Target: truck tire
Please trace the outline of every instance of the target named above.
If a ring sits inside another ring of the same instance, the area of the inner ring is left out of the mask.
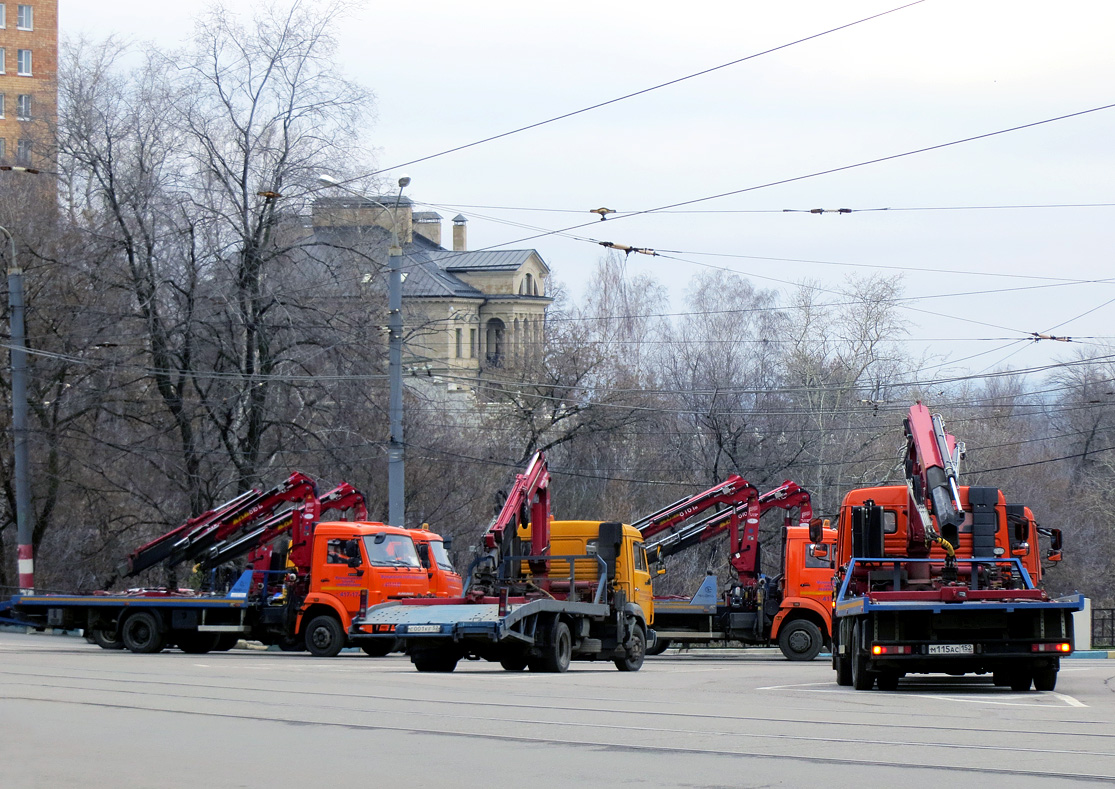
[[[847,687],[853,685],[853,678],[851,664],[851,660],[845,656],[834,656],[834,661],[836,673],[836,680],[838,685]]]
[[[390,653],[394,647],[394,641],[384,639],[370,642],[366,641],[361,644],[360,648],[368,657],[383,657]]]
[[[346,639],[340,623],[334,615],[324,614],[313,618],[305,629],[305,639],[306,649],[313,655],[317,657],[335,657],[345,645]]]
[[[851,640],[849,644],[852,680],[852,686],[857,690],[871,690],[875,682],[876,676],[867,670],[865,658],[861,649],[861,625],[857,622],[853,627]]]
[[[184,632],[177,635],[177,645],[180,650],[188,654],[204,654],[216,648],[219,634],[212,633]]]
[[[213,650],[218,652],[230,650],[236,646],[240,639],[239,633],[219,633]]]
[[[536,664],[531,664],[531,669],[548,673],[562,673],[567,670],[571,661],[572,651],[572,639],[568,624],[558,619],[551,630],[550,637],[542,647],[542,654]]]
[[[520,672],[525,670],[528,666],[529,661],[525,654],[517,653],[502,657],[499,662],[502,668],[507,671]]]
[[[1010,677],[1010,686],[1012,691],[1019,692],[1024,692],[1029,691],[1032,681],[1032,676],[1029,669],[1021,669],[1013,671]]]
[[[646,654],[653,656],[663,654],[671,645],[671,639],[658,638],[654,647],[646,651]]]
[[[1054,667],[1033,670],[1033,682],[1035,690],[1040,691],[1053,691],[1056,686],[1058,669]]]
[[[134,653],[143,654],[150,654],[162,651],[166,643],[164,635],[160,631],[160,625],[158,619],[153,613],[146,611],[137,611],[128,616],[123,623],[121,630],[122,641],[125,647]]]
[[[888,691],[892,692],[897,690],[900,677],[899,672],[891,670],[878,672],[877,681],[878,686],[881,691]]]
[[[120,650],[124,649],[124,643],[116,634],[115,630],[103,629],[94,629],[90,631],[90,641],[103,649],[110,650]]]
[[[624,657],[615,659],[614,663],[619,670],[626,672],[637,671],[642,667],[646,651],[646,642],[644,630],[641,625],[635,624],[631,630],[631,636],[626,645],[626,653]]]
[[[811,621],[803,619],[796,619],[789,623],[784,623],[779,632],[778,643],[780,650],[787,659],[793,661],[811,661],[819,654],[823,646],[823,636],[819,627]]]
[[[460,658],[459,652],[454,647],[441,647],[439,648],[429,648],[416,651],[411,655],[411,660],[417,671],[422,672],[429,672],[448,673],[454,671]]]

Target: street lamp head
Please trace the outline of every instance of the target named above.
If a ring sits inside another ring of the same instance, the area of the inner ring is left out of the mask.
[[[398,185],[400,189],[407,187],[411,182],[410,176],[406,175],[402,175],[398,180]]]
[[[317,176],[318,183],[324,186],[341,186],[340,182],[335,178],[327,174],[322,173]]]

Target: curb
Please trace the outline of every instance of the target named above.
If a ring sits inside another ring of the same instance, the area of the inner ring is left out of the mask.
[[[1115,659],[1115,650],[1079,650],[1065,657],[1071,658],[1090,659]]]

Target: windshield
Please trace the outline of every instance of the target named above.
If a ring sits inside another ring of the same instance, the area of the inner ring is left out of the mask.
[[[454,573],[455,569],[447,553],[443,542],[435,540],[428,543],[431,557],[440,569]]]
[[[410,537],[404,535],[382,534],[364,536],[365,546],[370,564],[376,566],[404,566],[417,568],[421,566],[413,543]]]

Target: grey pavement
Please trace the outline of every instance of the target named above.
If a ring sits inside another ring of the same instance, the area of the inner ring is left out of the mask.
[[[788,663],[774,650],[668,652],[628,675],[607,664],[575,663],[566,675],[504,672],[497,664],[464,661],[454,674],[418,674],[403,655],[373,659],[356,652],[321,660],[303,654],[245,650],[194,656],[172,651],[152,656],[105,651],[76,638],[0,633],[0,783],[5,789],[199,787],[496,787],[526,785],[530,789],[577,786],[790,787],[940,786],[946,783],[1054,787],[1115,783],[1115,662],[1084,659],[1064,661],[1056,693],[1018,693],[969,678],[935,676],[904,679],[897,693],[839,688],[827,661]]]

